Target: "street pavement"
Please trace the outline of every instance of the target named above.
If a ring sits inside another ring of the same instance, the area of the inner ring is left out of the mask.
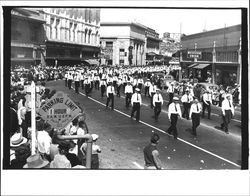
[[[150,106],[150,99],[142,94],[142,98],[143,104],[141,108],[141,115],[140,122],[136,122],[135,120],[130,118],[131,108],[126,109],[125,104],[125,96],[122,92],[120,97],[115,97],[115,110],[105,109],[106,97],[102,98],[100,91],[93,89],[90,97],[86,97],[82,89],[78,95],[73,89],[69,90],[64,84],[64,81],[60,80],[56,81],[51,81],[46,84],[47,88],[55,89],[58,91],[64,91],[69,97],[83,108],[86,114],[86,121],[91,133],[95,133],[99,135],[97,143],[102,149],[100,156],[100,169],[143,169],[144,165],[143,149],[150,141],[150,137],[153,131],[160,135],[160,140],[158,146],[161,161],[164,169],[191,170],[199,170],[204,169],[208,170],[215,169],[241,169],[241,117],[240,112],[236,113],[235,117],[229,125],[229,134],[226,134],[216,127],[222,122],[220,108],[213,107],[212,110],[211,120],[207,119],[207,115],[201,120],[201,124],[197,130],[197,139],[190,132],[192,125],[192,120],[179,119],[177,124],[178,134],[178,140],[174,140],[172,136],[165,132],[170,125],[167,114],[167,95],[163,93],[164,100],[166,100],[162,108],[162,112],[157,123],[152,117],[154,113]]]

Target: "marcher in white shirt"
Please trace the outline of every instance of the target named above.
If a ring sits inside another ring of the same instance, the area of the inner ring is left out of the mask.
[[[174,84],[172,81],[168,87],[167,92],[168,94],[169,92],[168,96],[169,94],[169,101],[168,105],[170,105],[172,103],[174,94]]]
[[[207,107],[208,113],[208,119],[212,119],[210,117],[211,112],[211,108],[212,98],[211,93],[208,93],[210,92],[206,90],[202,97],[203,105],[202,118],[204,118],[204,114]]]
[[[126,104],[126,108],[129,108],[129,105],[131,101],[131,99],[133,92],[133,88],[130,82],[128,82],[125,88],[125,93],[126,97],[125,100]]]
[[[194,97],[194,99],[190,109],[189,118],[193,119],[192,120],[192,134],[195,136],[197,136],[196,128],[197,130],[197,128],[200,124],[200,112],[202,111],[202,107],[200,103],[199,102],[197,97]]]
[[[68,88],[71,89],[72,81],[73,81],[73,77],[72,72],[69,72],[68,79]]]
[[[101,93],[101,97],[103,98],[107,85],[105,80],[103,78],[100,83]]]
[[[107,93],[106,91],[107,97],[106,108],[110,107],[109,106],[109,103],[111,99],[111,110],[114,110],[114,101],[115,89],[113,85],[112,86],[112,82],[110,82],[107,88]]]
[[[117,96],[120,97],[120,90],[123,83],[122,78],[119,76],[117,83]]]
[[[189,94],[189,90],[186,90],[185,93],[181,98],[181,102],[183,103],[184,111],[182,115],[183,118],[187,118],[189,121],[189,112],[191,104],[192,100],[193,102],[193,97]]]
[[[68,72],[67,70],[64,76],[65,82],[65,87],[67,87],[68,80],[67,82],[68,78]]]
[[[132,107],[131,118],[133,118],[135,111],[136,113],[136,121],[139,122],[140,116],[140,106],[142,102],[142,100],[141,96],[139,92],[141,91],[139,90],[141,89],[137,88],[135,89],[135,93],[132,95],[131,102]]]
[[[227,134],[229,133],[228,128],[228,124],[230,123],[231,119],[234,114],[234,107],[232,103],[231,102],[231,98],[230,94],[227,94],[222,102],[222,114],[223,124],[222,122],[221,127]]]
[[[79,93],[80,81],[80,73],[76,72],[74,77],[75,87],[75,92],[78,93]]]
[[[153,83],[149,88],[149,94],[151,98],[151,108],[153,108],[153,97],[156,92],[157,86]]]
[[[160,89],[156,89],[156,94],[154,94],[153,98],[154,114],[155,121],[158,121],[158,118],[161,112],[161,107],[163,104],[163,98],[161,94],[160,93]]]
[[[144,85],[144,95],[147,96],[147,95],[150,96],[149,91],[150,86],[152,85],[149,78],[148,80],[147,78],[147,80]]]
[[[181,115],[181,110],[179,102],[178,104],[179,98],[175,97],[174,96],[173,101],[169,106],[168,111],[168,115],[170,122],[171,120],[171,125],[168,129],[167,131],[170,135],[173,131],[174,140],[175,138],[176,140],[178,135],[176,126],[177,125],[178,115],[181,119],[182,118]]]
[[[141,92],[142,88],[144,82],[142,78],[139,78],[138,81],[138,87],[140,90]]]

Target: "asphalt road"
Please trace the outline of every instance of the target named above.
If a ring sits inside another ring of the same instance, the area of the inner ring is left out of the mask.
[[[95,133],[99,135],[97,143],[102,149],[102,153],[100,153],[100,169],[143,169],[144,164],[143,149],[149,142],[152,131],[157,132],[161,138],[158,147],[160,153],[160,157],[164,169],[191,170],[210,169],[240,169],[241,165],[241,116],[238,110],[234,118],[229,126],[229,134],[226,134],[215,127],[221,124],[220,109],[213,106],[211,120],[206,119],[208,118],[201,119],[201,124],[198,128],[197,133],[197,138],[194,138],[188,130],[192,125],[191,120],[179,119],[177,124],[178,134],[178,140],[174,140],[172,136],[169,135],[165,132],[170,125],[167,115],[167,103],[164,103],[158,123],[153,120],[153,109],[150,108],[150,98],[142,96],[143,104],[141,108],[141,118],[139,123],[130,118],[131,108],[126,110],[125,105],[124,93],[120,98],[115,96],[115,110],[106,109],[105,105],[106,101],[106,97],[102,99],[100,91],[94,89],[89,98],[85,96],[84,91],[80,90],[80,94],[76,94],[73,89],[70,90],[64,86],[64,81],[60,80],[58,81],[51,81],[46,84],[47,87],[60,91],[64,91],[74,101],[79,103],[86,113],[86,121],[91,133]],[[168,100],[167,94],[164,94],[164,100]]]

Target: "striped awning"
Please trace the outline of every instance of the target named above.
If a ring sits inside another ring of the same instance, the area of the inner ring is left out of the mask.
[[[190,65],[189,64],[188,68],[192,68],[197,65],[199,64],[195,63]]]
[[[99,65],[99,61],[98,61],[94,59],[90,59],[86,60],[83,61],[85,61],[91,65]]]
[[[199,64],[194,67],[192,68],[198,69],[202,69],[210,65],[211,64]]]

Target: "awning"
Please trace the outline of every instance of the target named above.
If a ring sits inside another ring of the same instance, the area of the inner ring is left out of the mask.
[[[199,64],[195,63],[190,65],[189,64],[188,68],[192,68],[197,65]]]
[[[199,64],[196,66],[192,68],[198,69],[202,69],[210,65],[211,64]]]
[[[86,62],[90,64],[91,65],[99,65],[99,61],[98,61],[94,59],[89,59],[87,60],[83,60]]]

